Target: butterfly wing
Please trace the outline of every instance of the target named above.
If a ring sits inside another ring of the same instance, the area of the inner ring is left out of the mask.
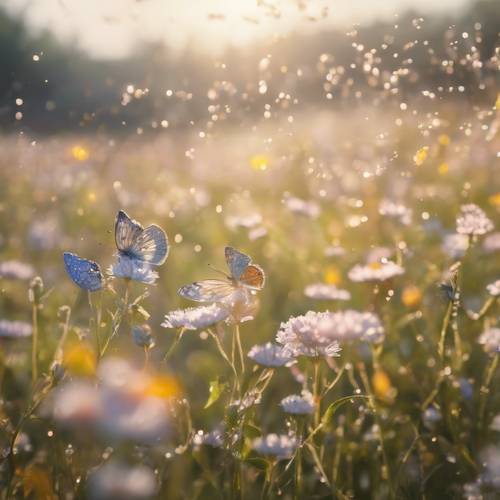
[[[132,257],[147,263],[155,265],[160,265],[164,263],[168,255],[169,248],[167,236],[163,229],[156,225],[151,225],[145,229],[138,235],[135,238],[132,244],[129,248],[127,252]]]
[[[263,270],[260,266],[253,264],[248,265],[240,277],[238,281],[245,286],[259,290],[263,288],[265,283],[265,274]]]
[[[136,240],[144,230],[142,225],[128,216],[124,211],[120,210],[117,215],[115,223],[115,241],[118,250],[126,254],[130,251]]]
[[[95,291],[102,289],[104,279],[99,265],[95,262],[87,259],[81,258],[74,254],[65,251],[64,256],[64,262],[66,270],[72,281],[84,290]]]
[[[198,281],[182,287],[178,290],[178,293],[181,297],[198,302],[218,302],[227,298],[233,293],[235,289],[231,282],[227,281],[212,279],[208,279],[206,280]]]
[[[232,247],[227,246],[225,249],[225,258],[232,277],[238,281],[247,267],[251,262],[251,258],[247,255],[237,250]]]

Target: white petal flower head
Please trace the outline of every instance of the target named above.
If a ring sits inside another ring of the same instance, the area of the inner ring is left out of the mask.
[[[335,312],[316,312],[310,311],[303,316],[289,318],[287,322],[282,324],[276,338],[277,342],[283,345],[286,351],[295,356],[303,355],[310,356],[337,356],[340,350],[339,343],[360,340],[376,343],[381,341],[384,336],[384,330],[379,318],[375,314],[350,310]]]
[[[484,238],[482,246],[483,250],[487,253],[492,253],[496,252],[500,250],[500,232],[497,232],[490,234]]]
[[[385,281],[394,277],[404,274],[405,271],[403,267],[391,261],[384,261],[380,262],[373,262],[367,265],[362,265],[360,264],[356,265],[349,271],[348,276],[351,281],[358,282]]]
[[[379,213],[388,217],[394,218],[398,220],[401,224],[406,225],[410,225],[412,222],[412,217],[413,215],[412,210],[401,204],[399,204],[387,199],[381,201],[379,208]]]
[[[276,367],[293,364],[293,358],[286,353],[283,347],[269,342],[263,345],[254,345],[248,353],[248,357],[258,364],[269,367]]]
[[[0,320],[0,338],[10,338],[8,339],[25,338],[32,336],[32,324],[22,321]]]
[[[328,318],[330,313],[310,311],[304,315],[290,318],[287,322],[282,323],[276,337],[276,341],[284,346],[285,351],[288,355],[296,357],[302,355],[311,357],[326,356],[330,357],[339,355],[340,347],[337,341],[329,336],[325,328],[325,322]]]
[[[13,260],[8,261],[0,262],[0,278],[15,280],[28,280],[32,278],[35,273],[34,268],[30,265],[19,261]]]
[[[493,353],[500,353],[500,328],[491,328],[484,331],[479,337],[478,342],[483,345],[486,352]]]
[[[486,286],[487,291],[491,296],[496,297],[500,296],[500,280],[498,280]]]
[[[493,223],[487,216],[483,210],[474,204],[461,205],[461,213],[457,218],[456,223],[457,227],[457,231],[459,234],[472,235],[483,235],[493,230]]]
[[[259,453],[266,455],[271,455],[277,458],[278,460],[290,458],[293,454],[298,444],[296,439],[287,435],[268,434],[267,436],[257,438],[253,441],[252,448]]]
[[[335,285],[331,285],[323,283],[315,283],[310,285],[306,286],[304,293],[307,297],[318,300],[337,300],[346,301],[351,299],[351,295],[349,291],[341,289],[338,289]]]
[[[303,391],[301,395],[292,395],[288,396],[281,400],[280,404],[284,411],[287,413],[298,415],[306,415],[314,413],[315,406],[313,396],[309,391]]]
[[[124,255],[119,255],[116,262],[108,269],[108,274],[116,278],[129,279],[150,285],[154,284],[159,277],[157,272],[153,271],[149,265],[136,259],[132,259]]]
[[[184,328],[188,330],[194,330],[207,328],[215,324],[226,320],[229,316],[229,310],[216,304],[212,304],[210,305],[177,310],[170,312],[166,315],[162,326],[166,328]]]

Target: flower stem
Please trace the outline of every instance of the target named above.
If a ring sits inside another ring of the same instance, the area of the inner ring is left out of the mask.
[[[34,301],[32,307],[32,379],[33,387],[36,382],[38,378],[38,305],[37,301]]]
[[[239,324],[237,322],[235,325],[235,330],[234,334],[236,338],[236,341],[238,348],[240,360],[241,370],[242,377],[246,369],[245,368],[244,355],[241,341]]]
[[[313,388],[313,398],[315,406],[314,421],[314,426],[317,427],[320,421],[321,407],[320,382],[320,362],[321,362],[320,358],[315,358],[313,362],[314,369]]]
[[[481,428],[484,428],[485,422],[484,423],[489,391],[490,393],[489,387],[493,378],[495,372],[498,365],[500,354],[496,353],[491,358],[486,368],[484,377],[480,392],[479,414],[478,423]]]

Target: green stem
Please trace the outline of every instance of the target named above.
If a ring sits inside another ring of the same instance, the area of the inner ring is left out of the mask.
[[[246,369],[245,368],[244,354],[243,352],[241,340],[240,333],[239,323],[235,323],[235,330],[234,334],[236,338],[236,341],[238,348],[240,360],[241,370],[242,377]]]
[[[314,426],[317,427],[320,422],[321,406],[320,383],[320,365],[321,361],[320,358],[314,358],[313,363],[314,370],[313,387],[313,400],[315,405],[314,420]]]
[[[500,354],[496,353],[490,360],[485,370],[485,373],[482,385],[480,391],[479,416],[478,423],[480,427],[484,429],[486,408],[489,394],[490,390],[489,387],[493,378],[495,372],[498,365]]]
[[[37,301],[34,301],[32,307],[32,382],[34,386],[38,378],[38,305]]]

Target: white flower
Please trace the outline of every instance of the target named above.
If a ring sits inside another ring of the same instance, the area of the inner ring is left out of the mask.
[[[332,245],[327,247],[326,247],[324,251],[324,255],[327,257],[340,257],[344,255],[345,255],[346,251],[344,248],[338,245]]]
[[[302,391],[302,395],[292,395],[288,396],[281,400],[280,404],[285,412],[292,414],[302,415],[313,414],[315,406],[313,396],[310,392],[306,391]]]
[[[284,352],[283,347],[269,342],[263,345],[254,345],[248,353],[248,357],[260,365],[271,367],[277,367],[287,365],[292,362],[292,358]]]
[[[380,202],[379,209],[379,213],[386,216],[395,218],[404,225],[410,225],[412,221],[412,210],[401,204],[399,204],[387,199],[385,199]]]
[[[149,265],[136,259],[132,259],[124,255],[119,255],[116,262],[108,270],[108,274],[116,278],[129,279],[151,285],[155,283],[159,276],[157,272],[153,271]]]
[[[225,320],[229,317],[229,312],[227,308],[214,304],[210,305],[177,310],[167,313],[164,321],[161,325],[166,328],[184,328],[188,330],[192,330],[203,329]]]
[[[491,429],[497,432],[500,432],[500,414],[497,414],[494,418],[490,426]]]
[[[376,262],[366,265],[356,265],[349,271],[348,276],[352,281],[356,282],[379,281],[384,281],[399,275],[403,275],[405,271],[404,268],[391,261],[384,261],[382,262]]]
[[[331,285],[322,283],[314,283],[306,287],[304,291],[305,295],[310,298],[320,300],[342,300],[346,301],[351,299],[351,295],[349,291],[341,289],[338,289],[335,285]]]
[[[340,347],[337,341],[329,337],[325,328],[325,322],[330,313],[326,312],[316,312],[310,311],[304,315],[290,318],[287,322],[282,323],[276,337],[276,341],[284,346],[285,353],[295,357],[301,355],[313,357],[322,356],[338,356]]]
[[[0,338],[24,338],[32,336],[32,325],[28,323],[22,321],[18,321],[0,320]]]
[[[357,340],[362,340],[375,343],[381,341],[384,335],[384,329],[378,317],[371,313],[352,310],[335,312],[316,312],[310,311],[303,316],[292,317],[286,323],[282,323],[276,338],[277,342],[284,345],[285,351],[295,355],[318,356],[322,355],[331,356],[337,355],[340,350],[339,342],[349,342]]]
[[[211,446],[215,448],[219,448],[223,446],[224,441],[224,437],[223,432],[219,429],[215,429],[212,431],[207,433],[202,430],[197,431],[197,432],[193,438],[193,444],[198,445],[196,446],[203,445],[207,445]]]
[[[457,218],[456,223],[457,227],[457,231],[459,234],[474,235],[482,235],[492,231],[494,226],[492,222],[481,208],[474,204],[468,204],[460,206],[461,213]]]
[[[286,207],[293,213],[306,216],[312,218],[316,218],[321,214],[320,206],[316,202],[312,200],[308,201],[295,197],[291,196],[287,196],[284,201]]]
[[[63,425],[79,427],[87,425],[92,425],[96,423],[100,412],[100,404],[98,388],[94,385],[87,382],[75,381],[64,384],[58,387],[55,394],[53,409],[54,418]]]
[[[491,328],[484,331],[480,336],[478,340],[479,343],[484,345],[485,351],[491,353],[495,352],[500,353],[500,328]]]
[[[491,296],[496,297],[500,296],[500,280],[498,280],[486,286],[487,291]]]
[[[460,258],[464,256],[469,246],[469,239],[467,235],[461,234],[453,233],[455,234],[449,234],[444,237],[442,245],[442,250],[450,257],[454,259]]]
[[[253,228],[257,226],[262,223],[262,216],[258,213],[251,213],[247,215],[237,216],[229,216],[225,219],[225,223],[228,228],[233,230],[239,228],[239,227],[249,229]]]
[[[264,226],[259,226],[254,228],[253,228],[249,231],[248,236],[251,241],[255,241],[256,240],[264,237],[267,235],[268,231]]]
[[[113,460],[105,463],[99,467],[92,470],[89,475],[88,482],[91,498],[102,500],[120,499],[127,500],[143,500],[152,498],[155,494],[157,490],[157,481],[154,472],[148,467],[141,465],[132,467]]]
[[[15,280],[28,280],[34,276],[34,270],[32,266],[15,260],[0,262],[0,278],[10,279]]]
[[[253,449],[258,452],[265,455],[272,455],[279,459],[286,459],[292,456],[298,444],[296,438],[290,437],[286,435],[269,434],[265,436],[257,438],[253,441],[252,446]]]
[[[482,246],[483,250],[488,253],[492,253],[500,250],[500,232],[496,232],[486,236],[483,241]]]

